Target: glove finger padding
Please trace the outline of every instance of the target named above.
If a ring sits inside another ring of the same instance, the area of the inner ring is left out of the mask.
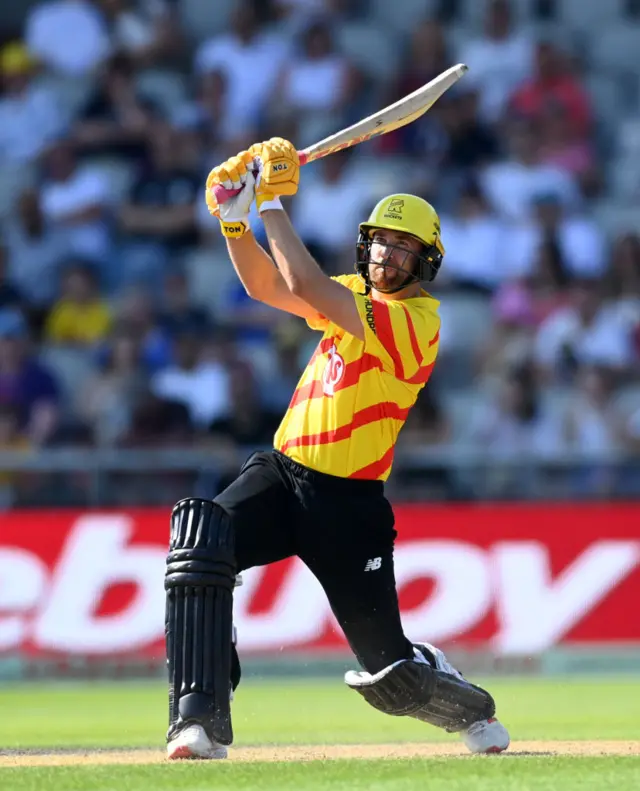
[[[215,198],[214,187],[221,184],[228,189],[241,187],[246,180],[248,169],[253,166],[253,156],[247,151],[243,151],[211,170],[207,178],[206,185],[205,197],[209,213],[220,219],[220,206]]]
[[[255,178],[253,166],[253,160],[249,157],[251,167],[247,169],[247,161],[239,157],[228,161],[210,173],[207,180],[206,201],[209,212],[219,219],[222,233],[226,238],[237,239],[250,230],[249,219],[249,213],[251,205],[255,197]],[[221,182],[226,188],[237,188],[238,193],[220,205],[215,196],[215,186]]]
[[[242,177],[246,175],[248,167],[253,164],[253,156],[247,151],[243,151],[237,155],[228,159],[220,165],[212,169],[209,174],[207,180],[207,190],[219,184],[240,182]]]
[[[275,196],[287,196],[294,195],[297,191],[299,183],[299,156],[294,146],[289,142],[281,138],[273,138],[268,141],[253,145],[249,150],[252,156],[259,158],[262,164],[262,173],[259,187],[256,192],[257,196],[263,193]]]

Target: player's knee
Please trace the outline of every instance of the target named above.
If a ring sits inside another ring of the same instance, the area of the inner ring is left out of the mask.
[[[381,712],[394,716],[411,716],[451,732],[464,730],[475,722],[492,717],[495,713],[495,703],[488,692],[468,682],[437,670],[427,664],[409,660],[404,660],[393,664],[373,676],[367,673],[349,671],[344,678],[349,687],[361,694],[368,703]]]

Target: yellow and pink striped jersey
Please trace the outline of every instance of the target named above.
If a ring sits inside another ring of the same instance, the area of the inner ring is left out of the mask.
[[[418,298],[382,301],[363,294],[364,286],[358,275],[344,275],[334,278],[353,292],[365,333],[364,341],[356,338],[322,316],[308,322],[312,329],[323,330],[323,336],[303,373],[274,439],[274,447],[292,459],[309,468],[332,475],[357,479],[386,480],[390,474],[397,437],[419,392],[429,379],[438,351],[440,320],[437,311],[439,303],[423,290]]]

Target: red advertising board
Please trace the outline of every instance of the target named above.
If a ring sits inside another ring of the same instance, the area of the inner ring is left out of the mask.
[[[427,640],[445,646],[490,649],[501,655],[534,655],[556,645],[640,643],[640,505],[408,505],[395,507],[398,536],[395,563],[403,621],[409,638]],[[120,511],[14,511],[0,517],[0,652],[35,657],[84,656],[163,656],[164,595],[163,578],[168,530],[168,511],[155,509]],[[269,567],[249,570],[235,596],[235,617],[242,653],[339,650],[347,647],[318,584],[301,562],[294,558]]]

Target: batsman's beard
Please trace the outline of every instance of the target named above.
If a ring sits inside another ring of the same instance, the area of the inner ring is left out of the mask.
[[[369,278],[373,287],[382,291],[404,285],[409,285],[413,280],[412,273],[389,262],[381,262],[371,261],[369,269]]]

